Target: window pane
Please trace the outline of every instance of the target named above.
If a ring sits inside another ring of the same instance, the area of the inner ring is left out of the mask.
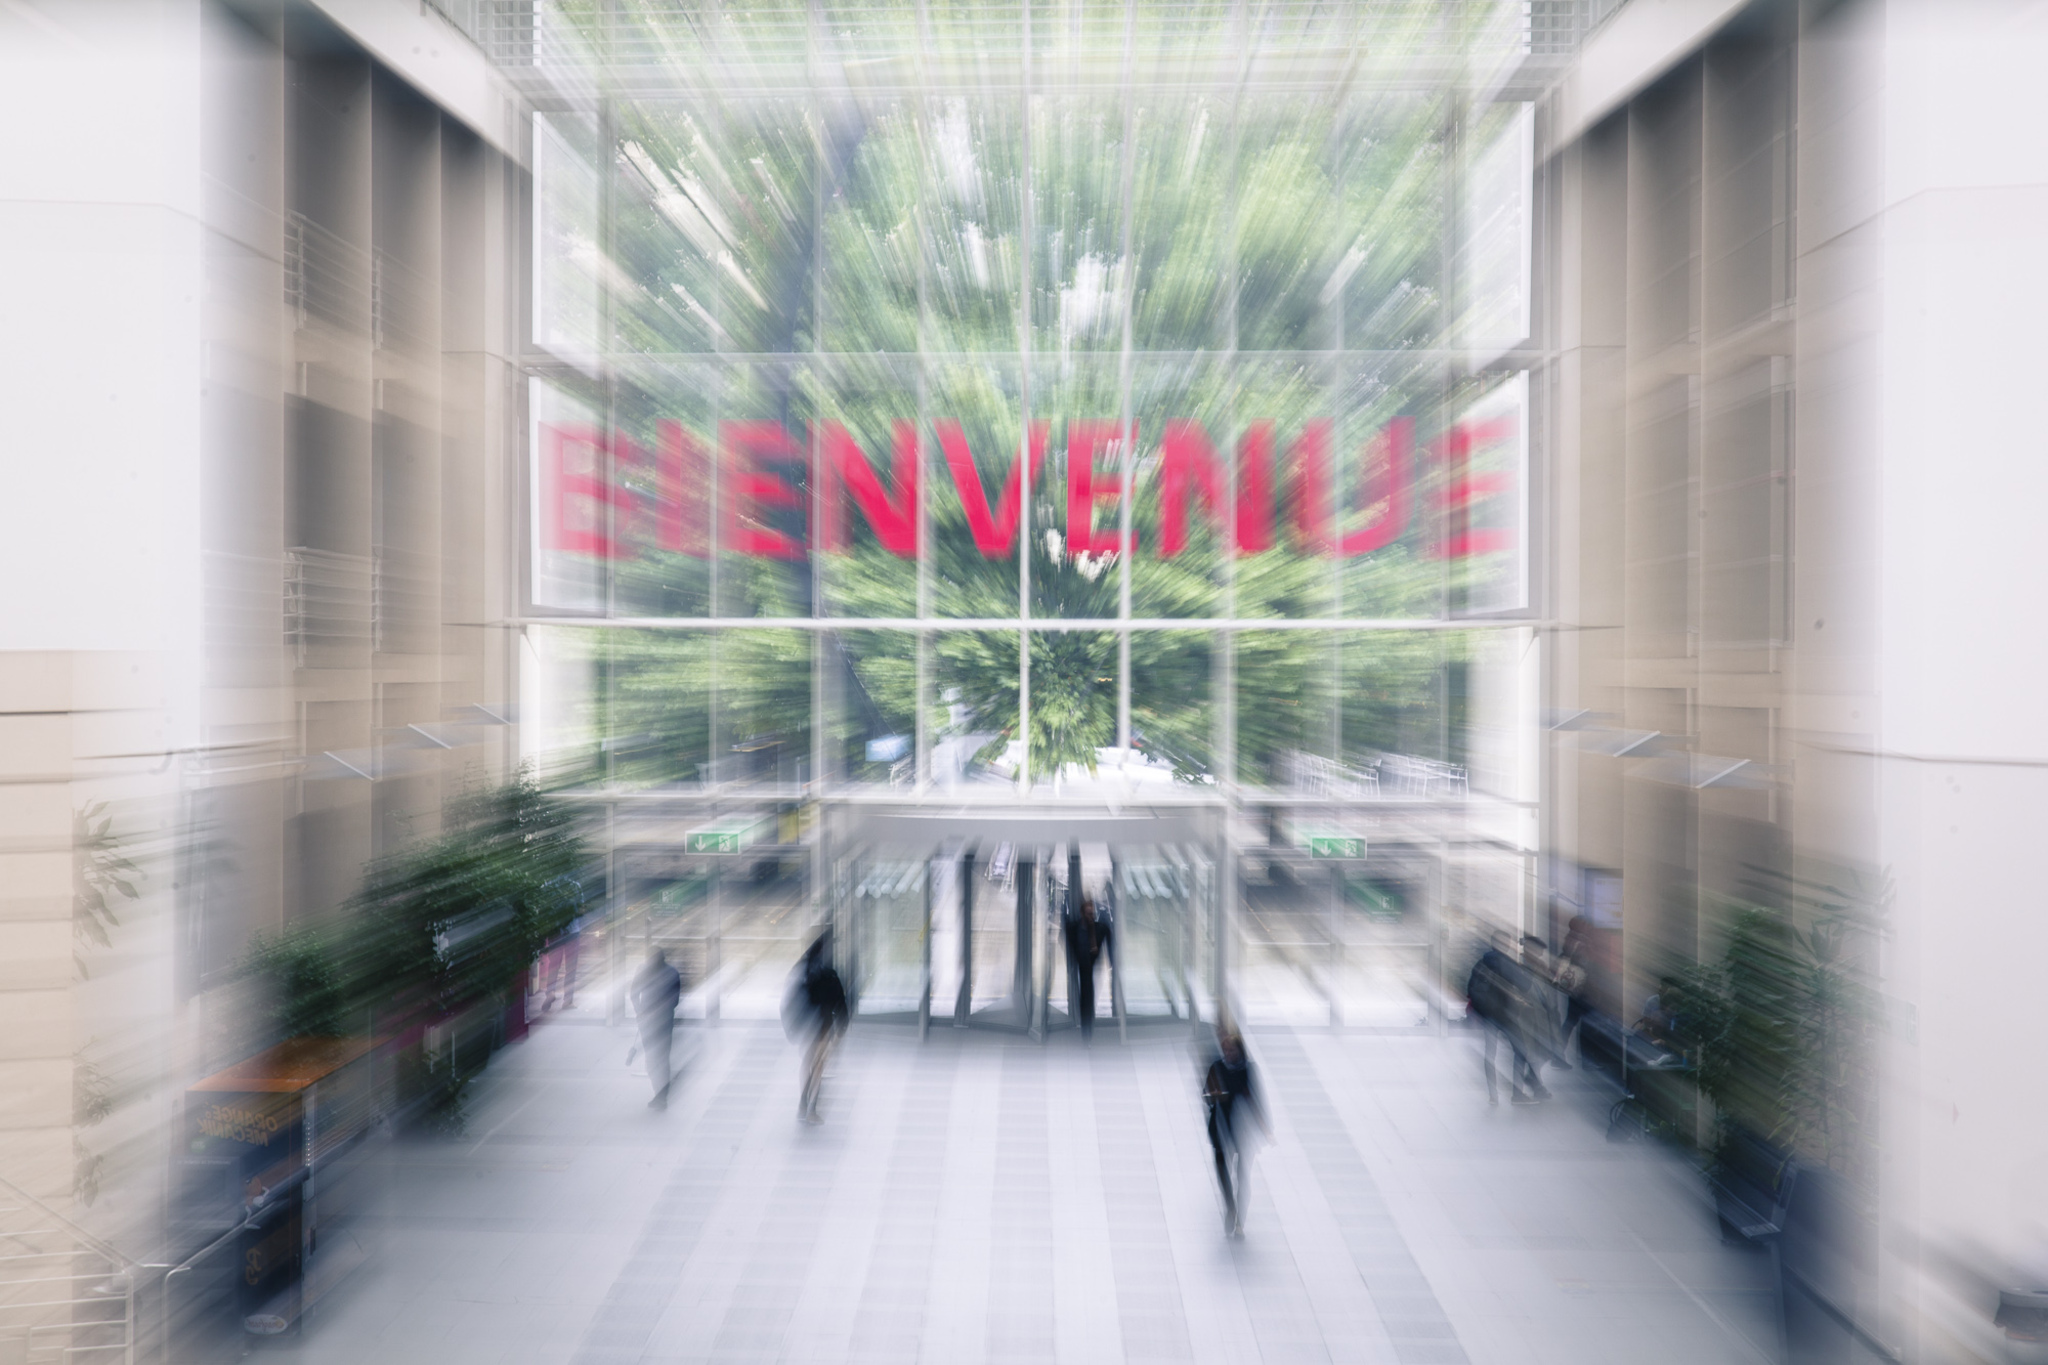
[[[933,634],[932,690],[928,723],[932,742],[932,781],[943,790],[966,786],[1003,786],[1013,783],[1022,754],[1017,738],[1020,669],[1019,634],[1014,631],[941,631]]]
[[[1030,775],[1033,787],[1058,791],[1085,789],[1100,779],[1102,752],[1116,743],[1118,698],[1118,635],[1108,631],[1038,631],[1031,634],[1029,727],[1030,737]]]
[[[1021,105],[1009,97],[973,99],[946,98],[926,103],[925,170],[930,189],[925,204],[926,301],[926,349],[942,354],[958,352],[1016,352],[1020,344],[1017,321],[1023,250],[1023,199]]]
[[[1434,97],[1379,92],[1355,97],[1347,106],[1340,136],[1340,224],[1333,247],[1342,253],[1332,271],[1343,300],[1340,346],[1355,350],[1409,349],[1437,344],[1441,331],[1441,264],[1443,153],[1441,108]]]
[[[793,434],[807,441],[812,468],[823,478],[824,519],[813,533],[814,552],[820,556],[825,615],[853,617],[915,617],[918,613],[918,567],[914,554],[918,532],[918,491],[912,487],[921,454],[917,405],[917,368],[913,358],[876,355],[846,355],[826,358],[803,372],[793,403]]]
[[[1039,95],[1032,99],[1033,234],[1032,271],[1032,349],[1062,357],[1093,351],[1121,351],[1124,309],[1131,276],[1123,244],[1123,100]]]
[[[811,507],[811,464],[806,438],[805,395],[815,383],[812,361],[764,361],[727,367],[721,375],[715,460],[718,505],[714,523],[718,555],[716,614],[727,616],[810,616],[813,578],[809,558]]]
[[[1133,748],[1146,764],[1142,782],[1151,786],[1164,773],[1177,783],[1213,783],[1215,779],[1215,715],[1211,674],[1213,647],[1211,634],[1198,631],[1136,631],[1131,637],[1131,738]]]
[[[856,111],[850,108],[828,122],[833,161],[840,173],[825,201],[820,248],[823,254],[822,348],[842,352],[911,352],[918,348],[923,265],[919,226],[924,189],[924,166],[914,101],[896,97]]]
[[[1134,151],[1133,254],[1135,258],[1134,343],[1139,350],[1183,351],[1224,348],[1229,344],[1225,287],[1229,200],[1228,158],[1218,152],[1229,144],[1228,106],[1205,96],[1147,89],[1135,114]]]
[[[610,557],[614,615],[626,617],[702,617],[710,614],[712,466],[716,427],[712,400],[717,372],[711,365],[674,361],[616,365],[612,430],[613,538],[618,550]]]
[[[1300,789],[1335,755],[1337,734],[1337,694],[1331,667],[1333,637],[1324,631],[1240,631],[1235,640],[1237,779],[1242,785]]]
[[[1113,619],[1119,615],[1121,590],[1121,488],[1129,444],[1119,438],[1119,364],[1116,356],[1089,355],[1062,360],[1039,356],[1033,366],[1032,409],[1047,416],[1047,463],[1034,504],[1031,579],[1034,617]]]
[[[712,632],[711,662],[715,725],[712,766],[715,779],[723,783],[789,788],[808,782],[811,769],[811,720],[812,632],[776,629],[743,629]]]
[[[1331,114],[1328,100],[1266,97],[1247,100],[1239,111],[1238,134],[1236,260],[1238,346],[1245,351],[1321,349],[1335,344],[1334,328],[1325,315],[1327,288],[1343,255],[1333,211],[1338,207],[1331,175]]]
[[[1435,619],[1444,615],[1449,573],[1441,530],[1447,473],[1439,416],[1440,372],[1432,365],[1402,357],[1349,357],[1333,407],[1331,479],[1325,489],[1332,542],[1341,565],[1339,611],[1343,616],[1372,619]]]
[[[1018,614],[1017,544],[1024,510],[1016,493],[1023,432],[1021,369],[1012,357],[932,362],[928,375],[933,441],[926,454],[933,613],[940,616],[1015,618]],[[1042,535],[1050,512],[1041,490],[1030,509],[1034,534]]]
[[[710,638],[705,631],[604,630],[586,634],[603,664],[597,710],[602,719],[608,781],[623,786],[652,787],[702,783],[709,754]]]
[[[916,725],[917,635],[908,631],[839,631],[824,636],[826,696],[833,716],[828,747],[828,781],[907,788],[916,784]]]

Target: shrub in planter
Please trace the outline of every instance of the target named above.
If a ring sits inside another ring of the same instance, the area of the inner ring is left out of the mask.
[[[1683,970],[1667,986],[1682,1045],[1692,1060],[1700,1091],[1713,1103],[1714,1124],[1707,1138],[1707,1169],[1725,1232],[1754,1241],[1779,1241],[1786,1261],[1825,1263],[1815,1249],[1853,1236],[1843,1229],[1860,1226],[1870,1174],[1876,1033],[1881,1021],[1878,995],[1869,983],[1875,935],[1881,932],[1883,895],[1865,893],[1846,877],[1841,886],[1783,880],[1749,902],[1729,907],[1727,946],[1718,961]],[[1817,1238],[1814,1229],[1824,1207],[1829,1234]]]
[[[269,1004],[266,1041],[367,1031],[395,1045],[398,1112],[436,1128],[460,1131],[462,1083],[448,1047],[430,1045],[450,1022],[478,1009],[505,1006],[511,986],[581,909],[585,896],[577,877],[589,860],[572,812],[523,774],[504,786],[470,793],[449,804],[442,834],[407,847],[369,868],[362,890],[342,914],[256,942],[244,960],[243,971],[261,978]]]

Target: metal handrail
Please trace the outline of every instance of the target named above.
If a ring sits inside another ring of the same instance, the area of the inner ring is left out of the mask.
[[[38,1196],[2,1176],[0,1186],[81,1243],[80,1249],[66,1252],[32,1252],[0,1257],[0,1262],[19,1263],[73,1257],[82,1254],[96,1255],[108,1263],[111,1272],[107,1276],[83,1275],[30,1277],[19,1284],[62,1284],[103,1278],[120,1286],[120,1293],[6,1305],[11,1309],[37,1309],[74,1307],[85,1304],[105,1304],[117,1298],[122,1302],[122,1316],[118,1323],[64,1324],[66,1331],[81,1326],[119,1326],[122,1340],[118,1345],[74,1346],[64,1349],[67,1357],[118,1350],[127,1365],[135,1365],[137,1272],[163,1268],[159,1265],[137,1261],[44,1202]],[[49,1330],[54,1324],[29,1324],[28,1340],[33,1341],[37,1332]]]
[[[142,1263],[133,1260],[111,1245],[56,1211],[33,1194],[1,1176],[0,1186],[32,1204],[43,1213],[83,1240],[96,1252],[131,1269],[149,1268]]]

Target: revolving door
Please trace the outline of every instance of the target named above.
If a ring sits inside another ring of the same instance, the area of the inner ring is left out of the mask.
[[[1217,929],[1220,918],[1213,836],[1221,834],[1221,817],[1202,810],[1175,812],[875,812],[854,807],[826,820],[829,916],[856,1017],[936,1027],[985,1028],[1040,1036],[1077,1026],[1084,941],[1097,944],[1093,1023],[1119,1029],[1213,1019],[1223,968]],[[1081,929],[1084,900],[1095,915],[1093,932]]]

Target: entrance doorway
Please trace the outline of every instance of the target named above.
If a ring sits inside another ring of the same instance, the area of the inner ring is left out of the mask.
[[[857,1017],[950,1027],[998,1029],[1037,1036],[1077,1026],[1079,916],[1084,898],[1095,906],[1102,947],[1095,970],[1094,1023],[1119,1029],[1211,1019],[1223,965],[1216,948],[1217,886],[1213,841],[1222,834],[1221,811],[1195,807],[1146,812],[997,810],[941,813],[848,806],[829,813],[824,821],[831,894],[827,911]]]

